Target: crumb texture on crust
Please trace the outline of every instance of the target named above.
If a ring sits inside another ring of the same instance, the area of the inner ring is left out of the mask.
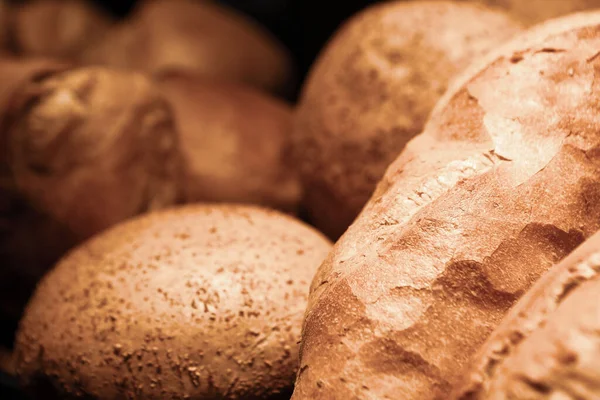
[[[545,272],[600,228],[600,118],[597,113],[600,36],[600,13],[589,13],[566,18],[527,33],[491,55],[485,65],[469,72],[441,101],[422,134],[415,138],[392,164],[365,209],[332,250],[314,278],[304,323],[300,367],[293,399],[445,399],[462,368],[519,297]]]
[[[582,334],[594,332],[590,328],[596,324],[596,333],[600,322],[600,298],[589,294],[591,289],[582,289],[591,281],[598,281],[600,274],[600,233],[597,233],[542,277],[519,301],[510,311],[486,342],[472,359],[454,388],[450,399],[471,400],[524,398],[529,399],[594,399],[600,396],[600,375],[591,375],[584,371],[593,366],[596,370],[600,369],[600,336],[588,335],[585,339]],[[532,369],[530,360],[513,370],[511,366],[520,361],[525,354],[529,355],[538,354],[530,359],[540,365]],[[591,302],[596,304],[593,309],[586,308],[574,309],[567,302]],[[564,348],[560,352],[558,346],[552,354],[543,348],[549,344],[535,344],[553,341]],[[573,309],[574,319],[565,322],[563,309]],[[560,333],[547,332],[556,324],[555,320],[560,320],[564,327],[559,329]],[[535,345],[535,349],[520,350],[521,346],[527,348]],[[600,281],[592,285],[598,291]],[[581,300],[570,300],[574,296]],[[581,362],[582,355],[587,361]],[[522,389],[516,388],[523,384]],[[579,294],[580,289],[584,294]]]
[[[389,164],[395,159],[409,141],[422,130],[429,113],[446,89],[449,81],[472,61],[520,31],[522,27],[507,14],[481,5],[444,1],[403,2],[395,1],[371,7],[355,16],[341,28],[327,46],[313,68],[302,93],[294,123],[292,154],[299,168],[306,191],[305,205],[315,225],[332,238],[338,238],[354,220],[370,197]]]
[[[297,344],[311,276],[331,247],[330,242],[313,229],[283,214],[254,207],[197,205],[150,214],[119,225],[92,239],[69,254],[41,282],[22,321],[16,343],[16,370],[26,389],[47,399],[62,398],[113,399],[120,398],[169,399],[264,399],[278,396],[292,387],[297,366]]]

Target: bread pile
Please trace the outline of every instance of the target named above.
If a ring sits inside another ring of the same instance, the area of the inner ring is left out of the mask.
[[[215,2],[188,0],[141,0],[125,19],[117,21],[84,0],[0,2],[0,319],[0,372],[14,376],[32,399],[418,399],[584,399],[600,399],[600,80],[600,1],[389,1],[364,9],[340,27],[317,58],[294,105],[282,99],[293,87],[296,72],[290,54],[259,24]]]

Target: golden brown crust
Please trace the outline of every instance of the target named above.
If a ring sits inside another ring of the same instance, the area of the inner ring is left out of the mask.
[[[186,202],[228,202],[257,204],[289,211],[296,211],[300,198],[300,182],[292,169],[286,165],[286,150],[291,128],[291,106],[248,87],[205,79],[188,73],[179,72],[164,75],[157,81],[170,102],[176,119],[180,145],[184,160],[185,174],[182,185]]]
[[[68,255],[41,282],[21,324],[16,344],[16,369],[26,388],[33,392],[44,389],[44,399],[82,397],[92,399],[125,398],[164,399],[261,399],[276,395],[292,387],[297,364],[297,342],[309,284],[316,268],[331,247],[330,243],[313,229],[283,214],[254,207],[198,205],[147,215],[120,225],[91,240]]]
[[[520,25],[503,12],[475,4],[461,4],[445,1],[400,2],[394,1],[372,7],[357,15],[340,30],[326,48],[314,67],[304,88],[295,120],[293,153],[301,172],[306,194],[305,204],[315,225],[334,239],[339,237],[353,221],[370,197],[389,164],[396,158],[408,141],[422,130],[429,113],[453,76],[482,54],[520,31]]]
[[[142,3],[129,19],[109,32],[105,39],[90,48],[83,56],[83,62],[140,70],[150,73],[161,73],[167,71],[181,69],[190,69],[208,77],[243,82],[272,91],[281,91],[286,89],[293,74],[290,57],[284,48],[264,30],[252,21],[222,6],[208,2],[198,2],[191,0],[150,0]]]
[[[89,0],[32,0],[15,6],[11,16],[11,41],[17,54],[28,57],[35,56],[54,57],[64,59],[75,60],[83,50],[107,31],[112,23],[110,17],[97,8]]]
[[[600,336],[594,333],[600,332],[600,297],[600,233],[597,233],[541,278],[516,304],[473,358],[456,385],[450,398],[463,400],[520,398],[535,399],[565,398],[592,399],[600,396],[598,387],[600,366]],[[559,393],[568,396],[559,398]]]
[[[97,67],[91,67],[72,70],[31,82],[21,91],[18,103],[19,108],[13,111],[11,124],[8,131],[9,164],[18,188],[35,207],[64,225],[81,238],[86,238],[118,222],[146,211],[169,206],[178,200],[178,179],[180,172],[179,152],[170,109],[158,90],[141,74],[115,71]]]
[[[513,17],[529,26],[554,18],[563,16],[572,13],[595,9],[600,7],[600,0],[525,0],[466,0],[469,1],[474,1],[502,8],[509,12]]]
[[[488,399],[498,400],[521,399],[543,400],[560,399],[595,400],[600,398],[600,277],[596,276],[591,280],[584,283],[569,295],[549,318],[544,326],[532,333],[530,337],[526,338],[502,364],[491,383]]]
[[[443,98],[423,133],[412,141],[387,171],[374,196],[319,269],[312,286],[304,327],[300,370],[293,399],[347,399],[362,398],[444,399],[459,371],[516,300],[543,273],[600,228],[600,121],[597,114],[600,35],[600,13],[590,13],[558,21],[520,37],[488,58],[486,66],[473,70]]]

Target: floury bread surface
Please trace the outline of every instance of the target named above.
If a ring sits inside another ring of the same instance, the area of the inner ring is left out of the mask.
[[[600,233],[597,233],[540,279],[516,304],[475,356],[454,390],[451,398],[463,400],[554,399],[572,399],[591,400],[600,398]]]
[[[15,369],[26,390],[40,399],[62,399],[81,398],[102,400],[121,399],[289,399],[298,363],[297,345],[310,282],[315,270],[331,248],[330,242],[313,228],[283,214],[254,207],[227,205],[195,205],[146,215],[119,225],[95,237],[66,256],[41,282],[22,319],[15,347]]]
[[[443,1],[390,1],[367,8],[352,18],[336,33],[317,60],[302,91],[294,122],[292,154],[300,172],[305,191],[304,204],[313,223],[332,238],[338,238],[349,226],[369,199],[388,166],[398,155],[409,141],[422,130],[429,114],[453,78],[474,60],[521,31],[521,25],[500,9],[493,9],[484,5]]]
[[[600,117],[596,109],[600,98],[597,73],[600,66],[600,13],[585,13],[553,21],[525,33],[469,70],[440,101],[423,133],[408,144],[407,148],[389,168],[369,203],[321,266],[313,282],[303,332],[300,369],[293,399],[446,399],[460,371],[514,303],[546,271],[600,228]]]

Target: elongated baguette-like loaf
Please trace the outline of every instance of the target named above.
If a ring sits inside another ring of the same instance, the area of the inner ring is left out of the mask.
[[[443,98],[422,134],[413,140],[390,168],[360,216],[336,245],[314,278],[304,325],[300,369],[293,399],[446,399],[457,374],[513,304],[540,275],[600,228],[600,127],[598,73],[600,66],[600,13],[588,13],[557,20],[528,32],[469,70]]]
[[[453,391],[452,399],[470,400],[495,399],[600,399],[600,233],[597,233],[540,279],[514,307],[474,357],[473,362]]]

